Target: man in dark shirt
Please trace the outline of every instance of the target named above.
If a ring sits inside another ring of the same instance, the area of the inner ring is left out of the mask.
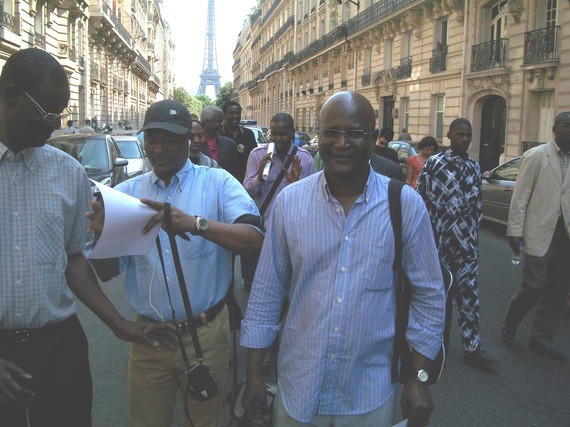
[[[390,128],[385,127],[381,129],[378,134],[378,130],[375,130],[373,135],[376,142],[374,147],[373,152],[378,155],[386,158],[398,164],[399,164],[399,161],[397,153],[395,150],[387,146],[388,143],[393,140],[394,135],[394,131]]]
[[[229,101],[222,107],[223,113],[223,124],[219,134],[230,138],[235,141],[237,148],[236,174],[234,175],[239,181],[243,183],[248,159],[250,152],[257,147],[255,136],[251,130],[240,125],[242,108],[240,104],[234,101]]]
[[[205,106],[201,112],[200,121],[202,125],[203,136],[202,153],[206,155],[217,162],[219,166],[231,174],[241,183],[243,182],[243,174],[240,175],[237,159],[238,159],[238,153],[236,147],[236,143],[231,139],[227,137],[219,135],[218,132],[222,125],[223,119],[223,112],[219,107],[211,106]]]

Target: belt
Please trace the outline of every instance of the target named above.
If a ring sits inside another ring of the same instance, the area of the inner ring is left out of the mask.
[[[60,329],[73,321],[77,315],[73,315],[64,320],[38,328],[7,329],[0,329],[0,341],[4,342],[19,343],[25,343],[40,338],[49,337],[51,333],[56,332]]]
[[[213,321],[216,317],[222,310],[225,305],[225,297],[223,299],[210,308],[201,313],[193,319],[196,328],[206,325],[208,323]],[[170,322],[185,332],[189,330],[188,320],[177,322]],[[160,321],[140,315],[143,320],[154,323],[158,323],[162,321]]]

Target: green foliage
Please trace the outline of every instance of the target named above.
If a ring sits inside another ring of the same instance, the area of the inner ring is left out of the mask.
[[[194,96],[190,95],[188,91],[183,87],[175,86],[173,91],[174,99],[178,101],[188,108],[189,112],[194,116],[199,117],[202,110],[204,106],[204,97],[211,102],[205,105],[210,105],[212,102],[207,96],[201,95]]]
[[[209,96],[200,94],[195,96],[195,98],[202,104],[202,108],[208,105],[214,105],[214,103]]]
[[[227,82],[221,87],[219,91],[218,96],[215,102],[215,105],[221,108],[225,103],[233,99],[234,97],[233,83],[231,82]]]

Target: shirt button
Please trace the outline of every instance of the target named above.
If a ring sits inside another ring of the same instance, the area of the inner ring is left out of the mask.
[[[336,210],[336,212],[340,212],[340,208],[337,207]]]
[[[346,267],[343,266],[341,269],[342,272],[346,272]]]
[[[350,238],[348,236],[345,236],[345,241],[346,241]]]
[[[343,298],[339,297],[338,296],[337,301],[339,304],[342,303],[342,299]]]
[[[336,356],[337,355],[333,354],[329,357],[334,360],[336,357]]]
[[[16,285],[21,285],[22,283],[23,282],[19,279],[18,279],[16,280],[15,281]]]
[[[17,245],[14,247],[15,251],[19,251],[20,250],[20,246],[18,245]]]
[[[19,212],[18,211],[14,211],[13,214],[14,216],[18,217],[19,216]]]
[[[338,333],[340,329],[339,327],[335,327],[334,330],[335,333]]]
[[[166,249],[165,251],[168,255],[170,252],[170,250]]]
[[[168,277],[166,278],[167,282],[170,282],[170,277]]]

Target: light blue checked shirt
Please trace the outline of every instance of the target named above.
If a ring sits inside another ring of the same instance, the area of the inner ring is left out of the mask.
[[[383,405],[395,390],[396,385],[391,383],[390,371],[395,319],[394,277],[392,266],[395,250],[387,197],[388,177],[371,172],[364,192],[355,203],[346,217],[340,203],[330,194],[323,171],[285,187],[275,201],[242,328],[241,344],[248,348],[267,348],[274,340],[279,330],[278,320],[282,303],[288,296],[290,306],[282,334],[278,365],[278,381],[285,408],[290,416],[301,422],[309,422],[315,414],[332,415],[351,415],[367,413]],[[433,359],[441,347],[444,318],[444,290],[430,221],[424,203],[411,187],[406,186],[402,194],[403,216],[403,266],[410,280],[414,283],[410,326],[407,331],[407,339],[415,350]]]
[[[74,297],[66,282],[65,273],[67,265],[67,256],[81,251],[85,243],[87,219],[83,216],[90,208],[91,193],[88,179],[82,166],[70,156],[57,149],[47,145],[39,148],[28,147],[16,155],[0,142],[0,329],[37,328],[66,319],[75,312]]]
[[[225,170],[194,165],[188,160],[172,179],[170,184],[167,188],[153,171],[136,177],[118,185],[116,189],[137,198],[146,198],[161,202],[169,202],[186,213],[225,223],[234,223],[236,219],[245,214],[259,215],[257,208],[241,184]],[[186,319],[186,317],[168,237],[164,230],[159,232],[168,286],[177,319],[172,318],[163,272],[155,245],[147,256],[130,256],[120,258],[120,271],[127,270],[126,283],[126,293],[129,304],[138,314],[157,320],[169,321]],[[193,313],[197,314],[210,308],[220,301],[227,293],[232,277],[232,253],[222,247],[199,236],[191,236],[191,241],[176,240]]]

